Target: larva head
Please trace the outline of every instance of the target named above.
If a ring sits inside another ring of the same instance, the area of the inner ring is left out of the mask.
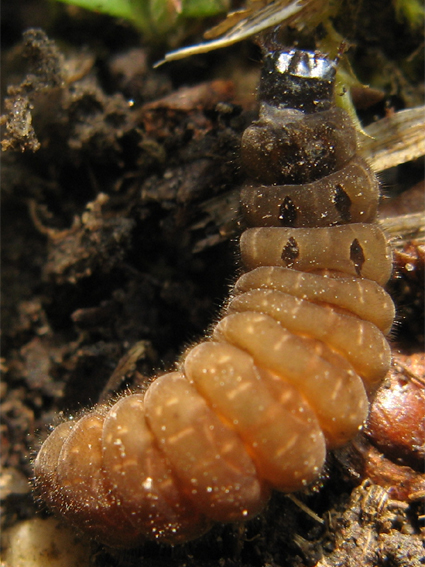
[[[288,108],[301,110],[309,113],[328,109],[332,106],[334,85],[336,70],[336,62],[331,60],[321,53],[294,49],[290,50],[278,50],[268,51],[264,56],[264,61],[259,90],[259,100],[277,108]]]
[[[264,58],[264,63],[259,90],[260,107],[259,118],[246,129],[242,137],[241,154],[242,163],[248,177],[265,185],[301,184],[308,183],[326,176],[343,167],[356,153],[356,133],[347,114],[343,110],[334,108],[333,95],[337,63],[318,52],[297,50],[267,49]]]

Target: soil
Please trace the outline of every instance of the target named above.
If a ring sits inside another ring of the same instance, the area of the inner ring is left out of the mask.
[[[238,159],[241,133],[255,116],[254,94],[260,57],[255,45],[246,44],[153,69],[152,64],[163,56],[166,45],[146,45],[132,28],[103,16],[71,16],[63,6],[52,9],[31,0],[21,0],[4,8],[3,29],[4,116],[2,184],[2,319],[3,323],[1,405],[1,464],[16,480],[2,496],[2,527],[8,527],[35,514],[48,515],[16,481],[32,477],[31,458],[52,425],[130,387],[146,388],[157,372],[172,367],[185,347],[202,337],[216,319],[237,272],[237,236],[241,229],[238,208],[238,188],[244,179]],[[393,429],[383,432],[379,422],[374,431],[371,425],[351,446],[330,456],[321,481],[294,499],[276,493],[263,515],[243,526],[218,526],[198,541],[174,548],[150,543],[130,552],[111,550],[92,542],[92,564],[102,566],[218,566],[222,567],[297,566],[418,566],[424,564],[420,499],[424,495],[423,452],[413,441],[402,444]],[[422,102],[421,31],[413,32],[375,2],[384,23],[377,24],[371,13],[356,29],[352,61],[358,75],[383,91],[382,99],[363,111],[364,120]],[[411,408],[424,403],[423,315],[424,245],[412,239],[397,254],[397,268],[391,285],[401,316],[392,340],[397,360],[383,388],[399,391],[401,383]],[[421,166],[411,162],[385,175],[395,194],[416,184],[424,174]],[[391,69],[385,82],[369,62]],[[408,38],[396,53],[390,39]]]

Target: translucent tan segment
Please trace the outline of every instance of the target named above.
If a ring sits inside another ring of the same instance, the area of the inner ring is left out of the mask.
[[[106,506],[109,500],[104,489],[104,478],[102,474],[102,460],[101,439],[104,416],[94,413],[86,415],[78,421],[64,442],[59,458],[58,467],[58,477],[65,491],[71,490],[75,501],[83,501],[85,506]],[[88,470],[91,474],[87,475]]]
[[[43,494],[43,498],[48,500],[50,506],[60,509],[62,501],[57,499],[60,495],[60,485],[58,484],[57,471],[59,456],[65,441],[76,424],[76,422],[69,421],[58,425],[44,442],[38,453],[34,463],[34,473],[36,488]]]
[[[243,214],[248,226],[257,227],[278,227],[282,226],[303,227],[327,227],[337,224],[371,222],[375,219],[379,200],[379,186],[376,177],[362,158],[356,157],[341,169],[329,175],[310,183],[298,185],[245,185],[241,192],[241,201]],[[289,213],[285,215],[285,204],[289,202],[291,207]]]
[[[172,471],[170,463],[163,453],[159,451],[153,436],[146,423],[144,405],[144,395],[135,394],[123,398],[111,408],[105,420],[102,437],[104,466],[114,495],[118,502],[121,510],[132,524],[146,537],[166,542],[177,543],[190,540],[200,536],[211,527],[204,516],[199,514],[183,495]]]
[[[250,270],[260,266],[277,266],[290,267],[296,270],[309,271],[326,269],[339,271],[349,275],[357,275],[374,281],[383,286],[389,279],[392,269],[392,257],[383,232],[375,225],[358,223],[349,225],[310,229],[300,228],[251,228],[242,233],[240,245],[243,264]]]
[[[340,353],[352,364],[355,370],[362,378],[368,391],[375,390],[385,376],[389,369],[391,358],[391,352],[388,343],[383,335],[375,325],[350,315],[340,313],[329,307],[315,304],[278,291],[257,289],[247,292],[234,298],[229,305],[229,313],[238,312],[253,311],[269,315],[291,332],[308,336],[320,340]]]
[[[276,489],[287,491],[299,490],[318,476],[323,464],[326,452],[325,441],[319,424],[312,410],[294,386],[278,378],[282,390],[279,396],[270,391],[262,374],[256,367],[251,356],[237,348],[226,343],[207,342],[199,345],[190,351],[185,361],[185,371],[187,376],[195,385],[197,389],[209,402],[215,411],[219,412],[240,435],[255,461],[260,475]]]
[[[362,319],[369,321],[378,327],[384,334],[388,334],[392,326],[395,314],[394,304],[391,298],[380,285],[370,280],[362,279],[355,277],[347,277],[335,278],[318,274],[299,272],[290,268],[270,266],[257,268],[241,276],[235,284],[235,292],[244,292],[254,289],[272,289],[284,292],[305,300],[330,304],[350,311]]]
[[[324,350],[322,345],[316,341],[294,335],[269,316],[251,312],[246,312],[226,316],[216,327],[213,337],[218,340],[224,340],[250,353],[257,365],[274,372],[284,379],[296,386],[314,410],[330,446],[340,445],[352,438],[363,423],[367,416],[368,402],[362,380],[349,366],[343,358],[334,354],[331,363],[319,354]]]
[[[101,441],[104,416],[97,413],[90,413],[78,421],[65,441],[59,456],[57,471],[58,482],[61,486],[61,496],[63,500],[61,511],[65,518],[86,531],[92,536],[109,545],[120,547],[128,547],[136,545],[139,540],[139,533],[123,515],[117,502],[112,495],[104,473]]]
[[[171,373],[158,378],[148,389],[145,399],[146,417],[161,449],[171,461],[175,473],[194,505],[215,521],[228,522],[246,519],[259,513],[267,500],[268,496],[259,480],[255,466],[237,433],[225,425],[210,408],[193,386],[179,373]]]

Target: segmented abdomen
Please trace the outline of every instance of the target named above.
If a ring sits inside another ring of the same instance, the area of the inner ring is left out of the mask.
[[[316,53],[285,51],[266,54],[260,93],[260,118],[245,131],[242,142],[242,161],[250,179],[241,191],[242,211],[248,228],[241,237],[241,257],[247,272],[236,282],[229,303],[209,339],[187,351],[178,371],[159,377],[144,394],[127,395],[111,407],[99,406],[77,421],[60,424],[43,444],[35,463],[35,482],[49,506],[108,545],[133,546],[146,537],[173,543],[189,540],[202,534],[214,522],[231,522],[249,518],[262,511],[271,490],[298,491],[320,475],[327,449],[339,446],[355,436],[367,416],[369,398],[388,370],[391,355],[385,336],[390,330],[394,315],[393,303],[382,287],[391,274],[391,258],[385,237],[374,222],[379,198],[377,180],[365,162],[356,155],[356,133],[346,112],[332,106],[335,63]]]

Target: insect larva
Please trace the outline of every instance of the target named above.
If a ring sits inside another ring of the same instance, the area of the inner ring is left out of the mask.
[[[374,222],[379,198],[378,182],[365,161],[356,155],[356,132],[346,112],[333,106],[333,95],[336,63],[316,52],[278,50],[266,53],[260,88],[260,118],[245,131],[242,142],[242,161],[250,179],[241,191],[242,212],[249,228],[241,235],[241,257],[247,272],[237,281],[222,320],[215,327],[209,339],[187,351],[178,370],[157,378],[144,395],[137,393],[122,398],[111,407],[99,406],[77,421],[62,423],[45,441],[35,461],[35,483],[47,504],[64,518],[109,545],[133,546],[148,538],[174,543],[190,540],[204,533],[213,522],[230,522],[248,519],[262,511],[272,489],[298,491],[320,475],[327,449],[350,441],[362,425],[368,413],[368,396],[374,392],[389,368],[390,352],[386,337],[394,317],[394,304],[382,287],[391,274],[391,255],[384,235]]]

